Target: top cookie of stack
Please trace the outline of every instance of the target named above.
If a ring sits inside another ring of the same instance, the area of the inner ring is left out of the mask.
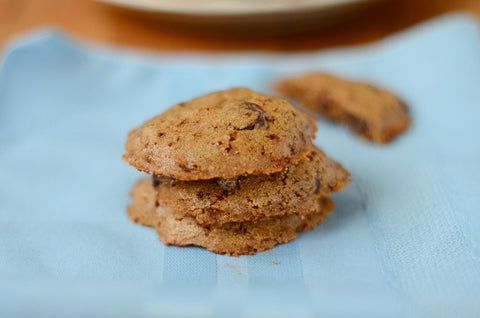
[[[315,226],[330,212],[333,204],[327,197],[330,193],[341,190],[349,181],[349,174],[342,166],[326,156],[323,152],[311,143],[317,128],[314,119],[281,98],[263,95],[246,88],[236,88],[209,94],[174,106],[130,132],[125,148],[124,160],[136,168],[153,174],[153,182],[141,181],[132,189],[133,201],[128,210],[131,219],[142,224],[156,227],[163,243],[179,245],[199,245],[218,253],[237,254],[249,254],[271,248],[277,243],[287,242],[296,236],[296,231],[302,231]]]
[[[219,178],[230,178],[250,174],[268,174],[281,171],[305,158],[312,146],[311,140],[317,128],[314,118],[295,108],[285,99],[258,94],[246,88],[235,88],[202,96],[185,103],[176,104],[163,113],[149,120],[129,133],[125,149],[124,160],[139,170],[186,181]]]

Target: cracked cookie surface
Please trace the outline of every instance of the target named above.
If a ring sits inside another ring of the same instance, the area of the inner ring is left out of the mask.
[[[189,182],[153,176],[153,186],[157,187],[159,199],[166,205],[174,209],[184,211],[187,215],[195,217],[200,224],[207,224],[261,220],[268,216],[292,214],[306,214],[317,209],[319,196],[326,196],[333,192],[340,191],[349,181],[349,173],[338,163],[326,156],[324,152],[314,146],[305,160],[300,161],[298,165],[288,167],[286,170],[269,175],[257,175],[243,176],[232,179],[215,179]]]
[[[311,73],[302,76],[285,79],[276,84],[276,90],[288,97],[297,101],[307,108],[331,120],[340,122],[348,126],[359,135],[378,143],[385,143],[406,129],[410,122],[407,106],[397,97],[387,90],[378,88],[366,83],[345,80],[325,73]]]
[[[198,97],[184,103],[174,105],[163,113],[147,121],[129,133],[125,148],[124,160],[137,169],[158,175],[186,181],[220,178],[226,179],[249,174],[268,174],[281,171],[305,158],[312,146],[311,140],[317,128],[313,117],[296,108],[283,98],[268,96],[254,92],[246,88],[234,88]]]
[[[152,185],[150,179],[143,179],[137,183],[132,192],[133,201],[128,208],[128,214],[132,220],[141,224],[155,227],[163,243],[182,246],[187,245],[193,245],[202,246],[216,253],[235,255],[248,254],[253,254],[257,251],[262,251],[273,247],[277,244],[288,242],[296,237],[296,232],[310,229],[323,220],[324,216],[330,213],[334,203],[328,198],[320,197],[315,210],[301,216],[294,214],[283,216],[274,216],[258,222],[236,222],[207,226],[203,226],[197,223],[195,218],[187,216],[182,212],[165,206],[157,199],[156,190]]]

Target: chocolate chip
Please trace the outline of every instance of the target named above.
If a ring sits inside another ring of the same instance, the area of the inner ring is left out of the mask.
[[[317,194],[318,194],[320,190],[320,186],[321,184],[319,179],[317,178],[315,178],[315,186],[314,193]]]
[[[290,152],[293,156],[296,152],[296,150],[294,146],[294,145],[290,144],[289,146]]]
[[[367,125],[364,121],[353,115],[347,113],[345,114],[344,115],[344,119],[347,124],[356,131],[361,134],[366,134],[370,131]]]
[[[155,174],[153,174],[152,177],[152,186],[155,187],[156,187],[161,183],[160,178],[160,177]]]
[[[328,93],[326,90],[322,90],[318,96],[317,103],[317,107],[320,112],[328,113],[331,111],[331,107],[329,99]]]
[[[211,227],[208,225],[204,225],[203,228],[205,235],[207,236],[209,235],[211,231]]]
[[[228,134],[228,145],[223,149],[227,152],[228,152],[233,149],[232,145],[232,141],[235,141],[237,136],[237,132],[235,131],[233,131]]]
[[[247,229],[244,223],[242,223],[244,222],[240,223],[238,227],[234,230],[236,234],[246,234],[248,230]]]
[[[189,167],[184,164],[178,164],[178,165],[183,171],[187,172],[191,172],[192,170],[193,169]]]
[[[300,132],[300,138],[302,142],[302,143],[306,143],[306,141],[305,136],[303,132]]]
[[[223,193],[217,194],[216,195],[217,200],[222,200],[228,197],[229,193],[229,190],[228,192],[225,188],[222,192]]]
[[[252,130],[256,128],[259,128],[265,125],[267,120],[265,111],[258,105],[254,103],[248,102],[244,102],[241,106],[245,108],[259,113],[256,119],[244,128],[240,128],[237,130]]]

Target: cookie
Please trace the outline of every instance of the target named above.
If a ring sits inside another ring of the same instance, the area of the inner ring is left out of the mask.
[[[216,179],[186,182],[169,178],[153,176],[153,183],[157,188],[160,200],[166,205],[174,209],[183,211],[188,215],[195,217],[199,224],[209,224],[248,221],[256,221],[270,216],[292,214],[305,214],[317,209],[317,202],[320,196],[326,196],[333,192],[341,190],[349,181],[349,173],[338,163],[326,156],[324,152],[314,146],[313,150],[297,165],[290,166],[286,170],[269,175],[257,175],[243,176],[231,179]]]
[[[236,222],[219,225],[203,226],[199,225],[194,218],[187,216],[182,212],[164,205],[156,199],[156,191],[149,179],[139,181],[132,191],[133,201],[128,210],[131,220],[149,226],[154,226],[159,234],[162,242],[179,246],[192,245],[202,246],[216,253],[233,255],[252,254],[274,247],[277,243],[284,243],[296,238],[296,231],[304,231],[313,227],[322,221],[325,215],[331,212],[334,203],[327,198],[321,197],[315,210],[307,214],[300,216],[295,214],[271,217],[256,223],[248,222]]]
[[[254,174],[268,174],[281,171],[305,158],[312,146],[311,140],[317,128],[313,117],[294,107],[285,99],[260,94],[245,88],[235,88],[213,93],[173,106],[163,113],[149,120],[129,133],[125,148],[124,160],[137,169],[180,180],[190,181],[217,178],[233,178],[241,175]]]
[[[383,143],[389,141],[408,127],[410,120],[407,107],[399,98],[387,90],[378,88],[366,83],[345,80],[323,73],[313,73],[283,80],[276,85],[276,89],[281,93],[299,102],[307,108],[332,120],[344,123],[360,135],[378,143]]]

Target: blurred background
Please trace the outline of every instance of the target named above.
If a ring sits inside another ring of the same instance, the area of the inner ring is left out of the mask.
[[[351,55],[306,54],[256,57],[210,58],[151,59],[86,49],[50,35],[28,38],[0,62],[0,317],[189,317],[213,312],[222,317],[316,317],[320,312],[327,317],[480,317],[479,215],[480,193],[480,148],[478,143],[480,114],[480,38],[473,22],[462,17],[444,22],[378,49],[352,51]],[[316,143],[350,170],[355,182],[335,198],[336,209],[319,230],[304,234],[297,241],[253,257],[221,257],[198,248],[180,248],[161,245],[154,230],[132,225],[125,212],[131,187],[141,174],[120,160],[128,130],[171,105],[222,88],[245,85],[268,93],[271,81],[311,68],[330,71],[366,80],[393,90],[412,107],[413,126],[394,144],[380,148],[361,141],[344,129],[322,122]],[[480,19],[480,0],[0,0],[0,49],[5,57],[8,40],[19,34],[42,27],[53,27],[85,41],[155,52],[295,52],[371,43],[444,13],[462,11]]]
[[[56,27],[83,39],[95,42],[155,50],[235,51],[244,50],[293,51],[320,49],[331,47],[361,44],[371,42],[435,16],[454,11],[467,11],[480,19],[480,0],[474,0],[267,0],[259,1],[249,0],[47,0],[0,0],[0,44],[1,48],[14,35],[33,28],[45,26]]]

